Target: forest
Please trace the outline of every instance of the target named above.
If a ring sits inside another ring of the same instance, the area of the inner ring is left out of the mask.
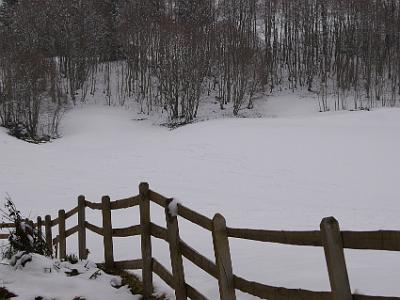
[[[58,127],[65,109],[85,100],[101,89],[108,105],[122,105],[135,102],[141,114],[166,113],[171,123],[186,124],[196,119],[199,107],[205,96],[215,97],[220,109],[231,109],[234,116],[242,109],[252,109],[255,95],[261,92],[270,93],[284,89],[294,91],[305,90],[318,96],[320,111],[354,109],[368,109],[379,106],[398,106],[400,95],[400,4],[398,0],[83,0],[4,0],[0,8],[0,123],[15,136],[35,141],[58,137]],[[328,97],[336,99],[333,104],[327,101]]]

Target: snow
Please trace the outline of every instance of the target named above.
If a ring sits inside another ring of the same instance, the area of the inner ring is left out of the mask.
[[[171,202],[170,202],[168,206],[168,210],[169,214],[173,217],[176,217],[178,214],[178,205],[180,202],[175,198],[173,198]]]
[[[0,128],[0,196],[10,194],[18,209],[32,217],[50,213],[54,218],[60,208],[69,209],[77,205],[77,195],[84,194],[88,200],[99,202],[102,195],[110,195],[112,200],[138,194],[138,182],[147,181],[152,189],[168,197],[177,197],[188,207],[210,217],[219,212],[225,216],[228,226],[237,227],[286,230],[318,230],[322,217],[335,216],[344,230],[400,229],[400,211],[398,181],[400,166],[400,109],[379,109],[372,111],[318,113],[318,105],[313,100],[288,97],[273,97],[262,107],[265,118],[250,119],[228,118],[192,124],[173,130],[153,125],[150,120],[135,121],[143,116],[114,107],[86,106],[76,108],[66,115],[61,130],[63,137],[48,144],[34,145],[17,140],[7,135],[5,130]],[[329,282],[322,248],[286,246],[230,239],[234,272],[240,276],[270,285],[317,290],[329,290]],[[361,293],[386,296],[400,296],[400,286],[397,282],[400,275],[400,253],[349,250],[346,255],[352,290]],[[179,218],[181,239],[213,260],[212,238],[210,233]],[[218,291],[217,282],[185,260],[186,281],[212,299],[217,299]],[[117,260],[140,258],[140,238],[114,238],[114,253]],[[113,211],[113,227],[124,227],[139,224],[138,210],[134,208],[121,211]],[[153,239],[153,256],[169,267],[168,246],[162,241]],[[92,260],[102,261],[102,240],[90,232],[88,242]],[[152,221],[165,227],[165,215],[162,209],[152,204]],[[90,223],[101,226],[101,213],[87,209],[87,216]],[[68,252],[76,252],[76,237],[67,239]],[[238,299],[255,299],[250,296],[238,292]],[[68,229],[77,223],[74,218],[66,224]],[[156,280],[161,289],[166,287]]]
[[[20,251],[11,258],[9,262],[10,265],[16,268],[21,268],[25,266],[27,262],[33,261],[32,260],[32,254]]]
[[[57,261],[37,255],[33,255],[32,262],[28,262],[24,268],[20,266],[16,268],[4,263],[0,264],[0,284],[18,296],[12,299],[25,300],[30,300],[36,297],[42,297],[47,300],[53,299],[62,300],[70,300],[79,297],[90,300],[108,300],[114,298],[130,300],[138,299],[141,297],[132,295],[126,286],[118,289],[112,287],[112,284],[119,281],[117,277],[106,274],[101,271],[100,275],[94,279],[89,279],[95,272],[99,271],[92,263],[85,261],[72,265],[68,263],[61,263]],[[71,268],[76,268],[80,274],[76,276],[67,277],[65,272]]]

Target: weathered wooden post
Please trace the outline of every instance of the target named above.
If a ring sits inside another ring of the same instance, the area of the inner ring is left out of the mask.
[[[66,239],[65,226],[66,228],[65,221],[65,210],[59,210],[58,215],[59,222],[58,226],[59,230],[59,234],[58,238],[59,244],[59,256],[60,260],[62,260],[66,258]]]
[[[78,198],[78,239],[79,255],[79,259],[83,260],[87,258],[86,239],[85,217],[85,196],[81,195]]]
[[[220,300],[234,300],[236,299],[234,283],[232,264],[228,237],[225,218],[220,214],[216,214],[213,219],[213,232],[212,230],[214,250],[216,261],[218,280],[220,296]]]
[[[42,219],[39,215],[37,218],[37,232],[39,237],[42,237],[42,226],[43,224]]]
[[[152,295],[153,291],[153,285],[152,262],[151,230],[150,223],[150,210],[149,189],[149,184],[144,182],[139,184],[140,204],[140,221],[142,230],[141,239],[141,246],[143,269],[142,268],[143,289],[144,297],[148,298]]]
[[[45,225],[46,243],[47,247],[51,254],[52,254],[53,250],[52,239],[52,230],[51,221],[51,217],[50,215],[46,215],[45,218]]]
[[[342,238],[338,222],[335,218],[331,217],[323,219],[320,225],[322,241],[324,248],[330,283],[334,300],[352,300],[352,296],[350,286],[344,255]]]
[[[35,228],[33,220],[27,219],[26,218],[26,223],[29,224],[30,227],[32,231],[33,234],[34,231],[34,226]]]
[[[187,300],[184,272],[183,262],[182,257],[180,246],[180,240],[179,231],[178,220],[176,215],[171,215],[169,208],[170,203],[174,200],[168,199],[167,205],[165,209],[167,229],[168,238],[170,255],[172,270],[173,277],[174,281],[175,295],[177,300]]]
[[[111,209],[110,199],[109,196],[103,196],[102,199],[102,204],[103,226],[103,232],[104,252],[105,264],[106,268],[111,268],[111,270],[114,266],[113,245],[112,232]]]

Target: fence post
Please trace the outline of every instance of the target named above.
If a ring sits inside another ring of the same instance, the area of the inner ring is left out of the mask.
[[[35,228],[33,220],[27,219],[26,220],[27,223],[31,228],[33,234]]]
[[[169,204],[174,200],[168,199],[167,205],[165,209],[167,229],[168,238],[170,255],[173,276],[174,280],[174,284],[176,300],[187,300],[183,263],[181,251],[180,247],[180,243],[179,228],[177,216],[172,216],[169,210]]]
[[[236,300],[232,264],[229,243],[227,232],[226,223],[225,218],[220,214],[216,214],[213,219],[213,232],[212,230],[214,250],[216,261],[220,299],[223,300]]]
[[[109,196],[103,196],[102,199],[102,204],[103,226],[103,232],[104,252],[105,264],[106,268],[113,268],[114,266],[113,245],[112,232],[111,209],[110,199]]]
[[[66,258],[66,243],[65,224],[65,210],[59,210],[58,214],[59,222],[59,246],[59,254],[60,260],[62,260]]]
[[[51,215],[46,215],[45,218],[45,226],[46,242],[48,249],[52,255],[53,252],[52,237],[52,236]]]
[[[79,259],[83,260],[87,258],[86,239],[85,217],[85,196],[81,195],[78,198],[78,239],[79,255]]]
[[[144,182],[139,184],[140,204],[140,221],[142,230],[141,239],[141,247],[143,268],[142,270],[143,288],[143,292],[145,299],[151,297],[153,290],[152,258],[151,234],[150,229],[150,202],[148,194],[149,188],[149,184]]]
[[[39,215],[37,218],[37,231],[38,235],[40,238],[43,237],[42,234],[42,228],[43,222],[42,224],[42,219]]]
[[[330,283],[334,300],[352,300],[352,296],[350,286],[344,255],[342,238],[338,222],[334,217],[329,217],[323,219],[320,225],[322,241],[324,248]]]

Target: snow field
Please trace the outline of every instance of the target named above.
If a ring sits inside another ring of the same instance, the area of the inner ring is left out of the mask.
[[[89,201],[99,202],[102,195],[110,195],[113,200],[138,194],[138,182],[147,181],[152,189],[168,197],[175,197],[183,204],[209,217],[219,212],[226,217],[228,226],[237,227],[286,230],[317,230],[322,217],[334,215],[344,230],[357,230],[400,229],[400,212],[398,180],[400,142],[397,137],[400,130],[400,109],[384,109],[368,112],[311,113],[299,103],[297,112],[281,114],[287,102],[280,106],[276,98],[271,104],[271,118],[255,119],[222,119],[192,124],[172,131],[152,125],[150,121],[135,121],[134,113],[116,108],[94,106],[77,108],[65,116],[62,130],[63,138],[44,145],[32,145],[13,139],[0,128],[0,195],[10,194],[19,209],[30,216],[50,214],[55,217],[59,208],[68,210],[76,205],[78,195],[84,194]],[[234,272],[242,277],[270,285],[317,290],[330,290],[322,248],[286,246],[230,239]],[[345,251],[352,290],[361,293],[386,296],[400,296],[400,289],[396,279],[400,277],[400,253],[368,251]],[[206,256],[213,259],[211,234],[179,218],[182,239]],[[186,280],[211,299],[217,299],[218,291],[217,282],[185,260]],[[116,260],[140,258],[140,240],[136,238],[116,238],[113,243]],[[113,228],[139,224],[138,208],[113,212]],[[153,238],[153,256],[169,267],[168,245]],[[102,240],[89,232],[88,242],[92,260],[102,261]],[[165,226],[164,210],[152,204],[152,218],[155,223]],[[88,222],[101,226],[101,212],[87,210]],[[76,236],[68,239],[68,252],[76,252]],[[238,299],[256,299],[250,296],[238,293]],[[76,224],[74,218],[68,222],[67,229]],[[162,289],[167,288],[158,281]]]

